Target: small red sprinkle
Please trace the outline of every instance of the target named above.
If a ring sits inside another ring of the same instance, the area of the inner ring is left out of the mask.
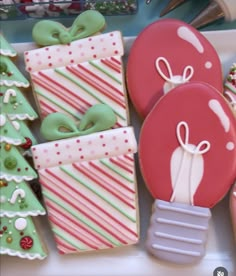
[[[60,155],[60,152],[55,153],[58,155]]]
[[[77,138],[76,143],[80,143],[80,140],[78,139]]]
[[[48,56],[48,59],[51,59],[51,56]]]
[[[22,170],[19,168],[16,170],[19,172]]]
[[[84,159],[84,156],[82,155],[81,154],[80,159]]]
[[[126,143],[128,143],[128,140],[126,139],[123,141]]]
[[[97,58],[97,55],[93,55],[93,58]]]
[[[101,139],[105,137],[102,135],[99,136]]]
[[[3,231],[5,231],[7,230],[7,226],[3,226],[2,230],[3,228]]]

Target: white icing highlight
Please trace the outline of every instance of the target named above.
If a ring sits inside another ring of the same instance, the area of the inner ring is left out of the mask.
[[[6,117],[2,114],[0,114],[0,127],[4,126],[6,122]]]
[[[16,91],[13,89],[8,89],[5,93],[3,99],[3,103],[9,103],[10,97],[13,96],[11,97],[16,97]]]
[[[1,195],[0,198],[0,203],[5,203],[6,201],[6,197],[3,195]]]
[[[205,68],[209,69],[212,68],[213,64],[212,66],[212,62],[208,61],[205,63]]]
[[[169,63],[166,58],[162,57],[158,57],[155,62],[156,68],[161,77],[166,81],[163,88],[164,89],[164,93],[166,93],[175,87],[179,85],[187,82],[192,78],[194,71],[193,67],[189,65],[184,68],[183,73],[182,75],[173,75],[171,67]],[[160,62],[163,62],[167,69],[168,73],[169,76],[165,75],[160,66]]]
[[[16,189],[13,193],[9,202],[12,204],[14,204],[16,201],[19,195],[21,198],[25,198],[25,191],[22,189]]]
[[[226,149],[231,151],[232,150],[233,150],[235,146],[233,142],[228,142],[226,145]]]
[[[12,121],[12,123],[16,130],[20,130],[20,126],[19,122],[15,121]]]
[[[218,100],[213,99],[209,101],[209,106],[212,111],[216,114],[220,121],[225,131],[225,132],[229,132],[230,126],[230,121],[228,117],[223,109],[223,108]]]
[[[171,157],[171,179],[173,191],[170,201],[173,202],[173,201],[183,203],[194,205],[194,195],[200,183],[203,176],[204,170],[204,160],[202,155],[210,150],[210,143],[205,140],[201,141],[198,145],[189,144],[189,128],[187,122],[181,121],[177,126],[176,132],[178,141],[181,146],[176,148]],[[183,141],[180,131],[183,126],[185,132],[185,136]]]
[[[192,45],[199,53],[203,53],[204,51],[204,49],[201,43],[194,33],[188,28],[185,26],[180,26],[177,31],[177,35],[182,39],[186,41]]]
[[[20,231],[24,230],[27,226],[27,220],[24,218],[19,218],[15,220],[15,228]]]

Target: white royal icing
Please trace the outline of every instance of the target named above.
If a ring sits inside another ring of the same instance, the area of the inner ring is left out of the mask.
[[[182,26],[178,28],[177,33],[180,38],[186,41],[192,45],[199,53],[203,53],[204,52],[204,48],[203,46],[197,37],[190,29],[185,26]]]
[[[205,140],[201,141],[198,145],[189,144],[189,128],[187,122],[181,121],[177,126],[176,132],[178,141],[180,146],[175,149],[171,157],[171,162],[170,166],[171,172],[171,179],[173,191],[170,202],[176,202],[189,204],[194,205],[194,195],[198,187],[203,176],[204,170],[204,160],[202,155],[210,150],[210,143]],[[183,141],[180,130],[183,127],[185,131],[185,137]]]
[[[171,90],[172,89],[181,84],[188,82],[192,77],[194,73],[194,71],[193,67],[189,65],[184,68],[183,73],[182,75],[173,75],[171,67],[167,59],[163,57],[158,57],[155,63],[157,72],[159,73],[162,78],[166,81],[163,88],[165,94]],[[168,74],[168,76],[163,72],[160,66],[160,62],[163,62],[166,67]]]

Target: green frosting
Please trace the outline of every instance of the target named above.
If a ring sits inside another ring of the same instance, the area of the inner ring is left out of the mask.
[[[108,105],[102,104],[96,104],[87,110],[86,114],[82,118],[78,127],[76,125],[73,119],[62,113],[56,112],[58,113],[52,113],[47,116],[43,121],[40,130],[43,137],[47,140],[54,140],[67,138],[76,136],[85,135],[101,131],[111,128],[116,122],[117,118],[113,111]]]
[[[35,226],[31,217],[13,217],[15,218],[2,217],[0,220],[0,254],[5,254],[13,256],[17,256],[22,258],[33,259],[44,259],[47,255],[43,247],[42,247],[40,238],[36,230]]]
[[[15,50],[7,41],[1,33],[0,36],[0,55],[11,57],[13,57],[17,56],[17,52]]]
[[[26,142],[25,138],[17,131],[10,120],[9,120],[7,115],[5,114],[0,114],[0,143],[4,142],[15,145],[18,145],[22,144]]]
[[[37,44],[41,46],[45,46],[61,44],[67,44],[73,41],[90,36],[98,32],[105,27],[105,19],[103,15],[97,11],[93,10],[87,10],[77,16],[71,27],[67,29],[67,28],[58,22],[50,20],[42,20],[36,23],[33,28],[32,33],[32,38]]]
[[[0,86],[5,86],[9,87],[13,86],[22,87],[29,87],[29,83],[28,81],[18,69],[15,65],[11,60],[11,59],[6,56],[1,56],[0,54]]]
[[[28,181],[38,177],[36,173],[14,145],[12,145],[5,143],[1,143],[0,150],[0,169],[1,167],[0,174],[0,179],[3,179],[7,181],[13,181],[11,180],[18,182],[18,183],[24,180]],[[14,167],[13,164],[17,164]]]
[[[46,214],[45,210],[41,204],[37,199],[31,189],[27,183],[23,181],[18,183],[12,181],[8,182],[2,180],[0,183],[0,200],[1,206],[0,213],[0,217],[5,216],[11,217],[18,216],[33,216],[42,215]]]
[[[0,107],[1,113],[7,113],[10,119],[13,120],[15,119],[24,120],[26,119],[31,120],[38,118],[37,114],[31,106],[29,102],[18,88],[14,86],[13,87],[1,86],[0,87]]]

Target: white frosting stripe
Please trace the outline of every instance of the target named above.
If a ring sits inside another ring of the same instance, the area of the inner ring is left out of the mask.
[[[32,151],[35,167],[35,168],[40,169],[62,165],[69,163],[80,162],[109,157],[117,156],[130,153],[135,153],[137,149],[137,145],[132,126],[123,128],[119,128],[96,133],[94,134],[72,138],[60,140],[37,145],[32,147]]]

